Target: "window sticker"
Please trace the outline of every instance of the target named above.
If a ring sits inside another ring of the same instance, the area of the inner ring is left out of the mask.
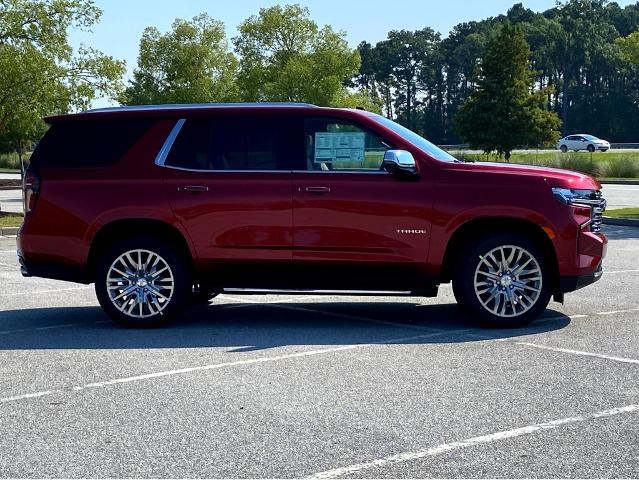
[[[314,163],[336,163],[340,162],[349,163],[363,163],[365,155],[365,132],[317,132],[315,135],[315,150]]]

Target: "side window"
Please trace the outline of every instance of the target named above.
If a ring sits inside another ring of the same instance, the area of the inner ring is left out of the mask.
[[[73,120],[57,122],[52,125],[40,141],[31,157],[31,164],[38,167],[51,168],[89,168],[106,167],[116,164],[140,139],[153,123],[151,119],[131,119],[114,118],[101,120]]]
[[[243,171],[272,170],[288,170],[299,169],[303,162],[302,123],[294,119],[262,117],[230,118],[197,118],[187,119],[166,159],[166,165],[185,169],[209,171],[239,170]]]
[[[385,151],[393,147],[389,143],[373,133],[346,120],[316,117],[305,119],[305,137],[306,170],[343,171],[380,171]]]

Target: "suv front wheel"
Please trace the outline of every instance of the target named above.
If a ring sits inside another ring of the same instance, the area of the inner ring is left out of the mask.
[[[548,305],[551,295],[551,279],[548,269],[548,263],[540,249],[526,238],[516,235],[498,234],[487,237],[466,249],[456,266],[453,281],[453,290],[458,303],[467,310],[480,316],[484,323],[490,326],[499,328],[520,327],[530,323],[540,315]]]
[[[188,300],[191,284],[185,262],[172,248],[153,237],[140,236],[122,241],[105,252],[98,261],[96,272],[95,287],[97,298],[104,311],[118,324],[133,328],[152,328],[164,325],[179,313]]]

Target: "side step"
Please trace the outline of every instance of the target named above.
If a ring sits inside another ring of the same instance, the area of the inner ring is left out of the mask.
[[[410,291],[381,291],[359,290],[327,290],[295,289],[288,290],[278,289],[256,289],[234,288],[223,288],[220,293],[226,293],[238,295],[321,295],[348,296],[386,296],[409,297],[436,297],[438,293],[438,286],[428,288]]]

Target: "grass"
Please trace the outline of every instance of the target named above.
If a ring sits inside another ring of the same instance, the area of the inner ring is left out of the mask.
[[[8,214],[0,213],[0,227],[18,227],[22,224],[23,220],[23,216],[18,214]]]
[[[607,210],[604,215],[608,217],[618,218],[625,219],[639,219],[639,208],[624,208],[620,209]]]
[[[15,152],[10,152],[6,153],[0,153],[0,169],[20,170],[20,163],[18,154]],[[26,153],[22,156],[26,159],[30,158],[31,153]]]
[[[564,154],[559,152],[537,152],[533,150],[525,153],[512,153],[509,163],[534,165],[572,170],[584,173],[600,178],[607,178],[626,179],[639,178],[639,152],[598,152],[591,154],[587,152],[579,153],[572,152]],[[458,158],[469,161],[492,161],[505,162],[495,155],[477,154],[470,154],[462,152],[451,152]]]

